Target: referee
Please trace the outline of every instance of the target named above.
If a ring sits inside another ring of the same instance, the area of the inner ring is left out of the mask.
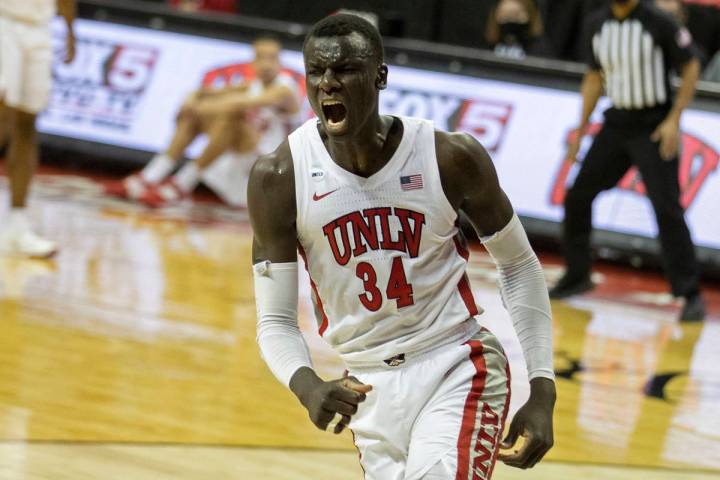
[[[550,293],[552,298],[563,298],[590,290],[593,286],[591,279],[590,235],[592,227],[592,202],[600,192],[614,187],[632,165],[639,169],[656,215],[665,269],[675,296],[685,298],[680,320],[700,321],[704,318],[705,310],[698,283],[698,268],[694,248],[679,200],[678,166],[679,126],[681,113],[691,102],[700,70],[700,64],[694,51],[690,34],[668,15],[639,0],[610,0],[610,8],[603,8],[587,20],[589,68],[584,77],[581,88],[583,103],[580,124],[568,148],[566,161],[574,162],[589,119],[604,88],[613,105],[605,113],[604,124],[588,152],[573,185],[566,194],[563,236],[566,272]],[[681,75],[681,85],[674,99],[670,88],[669,73],[672,68]]]

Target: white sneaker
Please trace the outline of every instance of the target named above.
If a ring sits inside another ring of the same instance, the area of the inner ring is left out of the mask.
[[[39,236],[30,230],[16,232],[3,232],[0,236],[0,252],[7,254],[27,257],[32,258],[49,258],[56,254],[58,250],[56,243],[50,240],[45,239]]]

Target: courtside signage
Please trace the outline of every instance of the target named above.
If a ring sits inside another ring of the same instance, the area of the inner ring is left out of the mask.
[[[176,112],[186,94],[202,85],[234,83],[251,75],[252,47],[245,44],[78,19],[76,27],[78,42],[77,59],[70,65],[61,64],[64,26],[58,20],[53,26],[57,42],[53,92],[50,106],[39,122],[40,130],[48,133],[150,151],[162,150],[171,138]],[[581,97],[575,92],[428,71],[390,65],[389,88],[381,94],[381,112],[391,114],[417,116],[433,120],[439,129],[468,132],[477,138],[493,156],[499,176],[517,211],[525,216],[554,221],[562,220],[562,200],[579,166],[563,163],[563,156],[569,135],[579,116]],[[683,117],[680,177],[683,201],[695,243],[720,250],[720,227],[715,210],[720,203],[719,136],[711,133],[720,131],[720,114],[689,109]],[[649,237],[657,235],[653,211],[644,195],[644,185],[636,170],[631,170],[619,183],[620,188],[601,194],[594,207],[594,225],[599,228]],[[284,51],[281,58],[286,71],[302,76],[303,64],[300,51]],[[581,145],[580,160],[602,124],[600,107],[593,118],[593,126]],[[201,139],[190,147],[189,153],[195,156],[204,143]],[[305,103],[305,117],[312,115]]]

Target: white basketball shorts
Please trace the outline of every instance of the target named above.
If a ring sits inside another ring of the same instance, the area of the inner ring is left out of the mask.
[[[373,388],[350,423],[366,480],[487,480],[491,478],[510,402],[510,375],[508,361],[497,338],[486,329],[482,329],[464,344],[444,346],[416,358],[399,356],[385,363],[372,370],[352,370],[348,372]]]
[[[38,113],[44,109],[48,103],[51,85],[52,52],[51,37],[49,26],[45,24],[34,24],[15,21],[0,16],[0,97],[6,105],[31,113]]]

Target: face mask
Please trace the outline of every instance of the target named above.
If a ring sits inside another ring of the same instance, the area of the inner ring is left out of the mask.
[[[509,22],[505,23],[499,24],[501,42],[510,44],[515,43],[525,44],[528,40],[529,36],[529,24],[525,23]]]

